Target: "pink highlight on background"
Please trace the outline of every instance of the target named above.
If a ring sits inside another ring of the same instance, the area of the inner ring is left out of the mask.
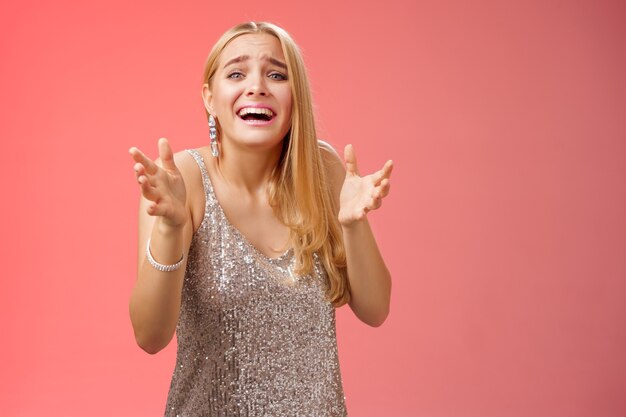
[[[127,149],[135,145],[155,156],[157,138],[167,136],[176,150],[206,145],[209,134],[199,92],[203,63],[210,48],[224,30],[243,20],[270,20],[287,28],[302,47],[312,83],[320,136],[341,152],[347,143],[354,144],[362,173],[377,169],[389,158],[395,163],[390,196],[370,219],[393,277],[392,311],[384,326],[373,329],[359,322],[347,307],[338,310],[338,342],[350,416],[551,416],[626,416],[626,141],[626,5],[614,1],[542,2],[498,2],[481,0],[473,2],[240,2],[236,3],[182,2],[175,7],[169,2],[26,2],[7,4],[0,15],[0,131],[4,152],[0,167],[3,289],[0,293],[0,316],[3,332],[0,396],[3,416],[162,416],[174,364],[175,342],[154,357],[136,347],[128,314],[128,300],[135,278],[137,190]]]

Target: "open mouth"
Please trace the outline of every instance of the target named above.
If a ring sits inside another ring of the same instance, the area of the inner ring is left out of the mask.
[[[268,108],[248,107],[243,107],[237,114],[241,119],[250,124],[265,124],[270,122],[274,119],[275,115],[273,111]]]

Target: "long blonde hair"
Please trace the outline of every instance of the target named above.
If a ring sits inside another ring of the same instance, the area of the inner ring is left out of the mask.
[[[276,37],[280,41],[286,61],[292,97],[291,127],[283,141],[282,154],[272,176],[268,190],[268,200],[277,218],[290,228],[290,243],[294,250],[296,264],[294,272],[298,274],[308,274],[313,270],[314,254],[320,257],[328,276],[326,296],[334,306],[338,307],[350,301],[350,290],[346,269],[346,258],[341,229],[336,214],[336,207],[326,175],[316,133],[310,89],[303,60],[298,47],[289,34],[283,29],[273,24],[265,22],[246,22],[231,28],[215,44],[208,57],[204,68],[203,83],[210,85],[217,68],[217,62],[222,51],[231,40],[245,34],[266,33]]]

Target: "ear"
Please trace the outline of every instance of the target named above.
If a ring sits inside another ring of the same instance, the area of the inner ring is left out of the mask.
[[[205,83],[202,88],[202,92],[201,93],[204,105],[207,111],[211,114],[215,115],[213,108],[213,97],[211,92],[207,83]]]

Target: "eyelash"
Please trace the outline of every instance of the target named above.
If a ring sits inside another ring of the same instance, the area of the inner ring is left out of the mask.
[[[287,76],[281,73],[277,72],[272,72],[274,73],[269,74],[269,77],[274,80],[280,81],[284,81],[288,79]],[[234,71],[227,76],[227,78],[232,79],[239,79],[243,77],[244,75],[242,72],[238,71]],[[278,76],[278,78],[274,78],[274,76]],[[239,75],[236,78],[235,75]]]
[[[241,72],[235,71],[233,72],[229,74],[228,74],[227,78],[233,79],[237,78],[241,78],[239,77],[234,77],[234,75],[239,75],[243,76],[243,74]]]
[[[288,79],[286,75],[283,74],[278,72],[274,72],[269,75],[271,77],[275,76],[279,76],[278,80],[283,81]],[[277,78],[272,78],[275,79]]]

